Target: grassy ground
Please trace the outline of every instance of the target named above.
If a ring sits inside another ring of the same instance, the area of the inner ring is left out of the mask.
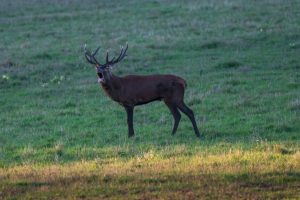
[[[300,89],[300,5],[298,1],[269,0],[247,2],[238,0],[230,1],[190,1],[183,3],[179,1],[130,1],[125,3],[113,0],[107,1],[51,1],[17,0],[12,2],[0,0],[0,198],[8,199],[31,198],[100,198],[117,199],[126,197],[141,199],[164,199],[225,198],[229,199],[296,198],[300,196]],[[171,131],[173,120],[167,108],[159,102],[135,108],[134,122],[136,137],[128,140],[125,110],[105,96],[99,88],[94,70],[84,59],[81,46],[86,43],[91,50],[101,45],[100,53],[103,57],[107,48],[116,54],[127,40],[129,44],[128,57],[113,70],[116,75],[170,73],[182,76],[188,83],[185,99],[186,103],[194,110],[200,129],[205,136],[204,140],[197,140],[188,119],[183,116],[176,135],[172,138]]]

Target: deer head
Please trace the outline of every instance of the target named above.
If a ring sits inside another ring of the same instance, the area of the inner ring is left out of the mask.
[[[126,55],[126,53],[128,49],[128,44],[126,44],[125,50],[123,46],[121,47],[121,51],[118,57],[114,57],[111,59],[109,59],[109,53],[107,50],[106,57],[106,63],[101,65],[95,57],[100,48],[99,46],[93,53],[92,53],[84,47],[85,55],[86,58],[89,63],[95,66],[97,75],[98,75],[98,82],[103,84],[107,84],[109,81],[112,75],[111,72],[111,67],[112,67],[117,63],[121,61]]]

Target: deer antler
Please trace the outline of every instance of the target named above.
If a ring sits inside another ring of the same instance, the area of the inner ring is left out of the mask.
[[[94,53],[92,53],[87,49],[86,48],[86,43],[84,46],[85,56],[88,62],[92,64],[101,66],[101,65],[97,60],[95,57],[95,56],[99,50],[101,48],[99,47],[97,48]]]
[[[126,53],[128,49],[128,43],[126,43],[126,47],[125,50],[123,46],[121,47],[121,51],[117,59],[116,60],[114,56],[110,61],[109,58],[109,53],[107,50],[106,59],[106,63],[104,64],[100,64],[95,57],[100,48],[99,46],[92,54],[87,48],[86,50],[86,45],[84,45],[84,48],[85,56],[87,60],[90,64],[101,66],[111,66],[119,62],[126,56],[127,56]]]
[[[125,51],[122,45],[121,50],[121,51],[117,59],[116,60],[114,56],[110,61],[109,58],[109,52],[107,52],[106,59],[106,63],[105,65],[111,66],[121,61],[126,55],[126,53],[128,49],[128,43],[126,43],[126,46]]]

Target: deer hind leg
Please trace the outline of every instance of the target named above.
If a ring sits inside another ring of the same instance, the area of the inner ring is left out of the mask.
[[[183,113],[187,115],[192,123],[195,133],[197,137],[201,137],[201,135],[197,126],[194,115],[193,111],[187,106],[186,107],[185,103],[182,101],[178,103],[177,106]]]
[[[168,107],[172,114],[174,119],[174,124],[172,132],[172,134],[173,136],[176,132],[178,127],[179,121],[180,123],[181,116],[180,111],[179,113],[177,106],[176,108],[176,104],[166,101],[165,102],[165,103]]]

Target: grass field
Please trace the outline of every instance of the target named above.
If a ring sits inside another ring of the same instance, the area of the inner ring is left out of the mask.
[[[30,0],[0,1],[0,199],[300,199],[300,11],[300,1],[271,0],[251,1],[192,0],[184,2],[178,0],[144,1],[132,0],[127,2],[112,0],[108,1]],[[128,57],[114,68],[114,74],[121,76],[129,74],[157,74],[172,73],[184,78],[188,85],[184,100],[194,111],[200,130],[205,136],[201,141],[196,138],[189,120],[184,115],[175,136],[171,136],[173,118],[163,103],[158,102],[136,107],[134,115],[135,137],[128,140],[125,110],[105,96],[98,84],[94,69],[84,60],[82,45],[87,44],[88,48],[94,49],[100,45],[101,61],[107,49],[116,54],[127,41],[129,45]]]

